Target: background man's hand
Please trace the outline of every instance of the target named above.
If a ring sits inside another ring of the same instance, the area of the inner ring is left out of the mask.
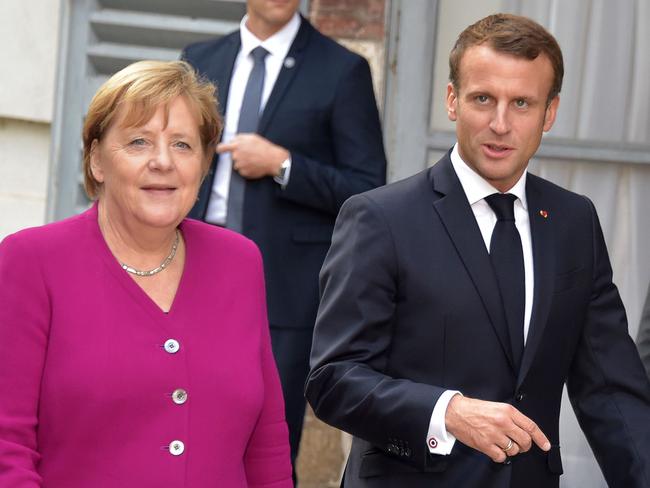
[[[267,176],[275,176],[279,174],[282,163],[291,155],[286,149],[271,142],[258,134],[250,133],[243,134],[237,134],[232,140],[227,143],[221,143],[217,145],[216,152],[220,154],[224,152],[230,152],[232,157],[233,167],[242,177],[249,179],[258,179]]]
[[[528,451],[534,443],[544,451],[550,450],[550,443],[545,435],[534,422],[509,404],[472,399],[461,395],[455,395],[448,404],[445,418],[446,428],[456,439],[464,444],[480,451],[489,456],[495,462],[504,462],[507,456],[511,457],[519,453]],[[504,452],[507,447],[512,439],[511,448]]]

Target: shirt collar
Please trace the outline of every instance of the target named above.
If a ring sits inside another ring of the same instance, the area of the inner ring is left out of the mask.
[[[301,23],[301,19],[297,11],[288,23],[283,26],[279,31],[263,41],[258,38],[247,28],[246,23],[248,19],[248,15],[244,16],[240,23],[241,51],[244,56],[248,56],[253,49],[259,46],[263,47],[273,56],[285,57],[298,32]]]
[[[470,206],[482,200],[486,197],[499,191],[495,188],[465,163],[461,157],[458,150],[458,143],[456,143],[453,148],[450,158],[454,169],[459,179],[470,205]],[[527,168],[517,182],[507,193],[514,194],[521,202],[523,207],[527,212],[526,185]]]

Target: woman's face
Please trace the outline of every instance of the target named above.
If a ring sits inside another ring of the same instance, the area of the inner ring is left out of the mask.
[[[177,226],[195,203],[202,176],[202,164],[205,156],[201,142],[197,120],[183,97],[179,96],[170,102],[167,121],[164,106],[160,106],[150,120],[138,127],[125,127],[123,123],[126,111],[123,107],[100,141],[93,142],[91,153],[91,167],[94,178],[103,184],[99,199],[109,217],[127,227],[144,226],[160,228]]]

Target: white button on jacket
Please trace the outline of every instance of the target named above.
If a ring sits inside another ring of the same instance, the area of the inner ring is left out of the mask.
[[[180,348],[180,344],[174,339],[169,339],[164,343],[164,347],[165,351],[171,354],[175,354]]]
[[[172,394],[172,399],[175,404],[180,405],[184,404],[187,400],[188,396],[186,390],[180,388],[175,390]]]
[[[169,449],[170,453],[174,456],[179,456],[184,453],[185,448],[184,443],[179,440],[175,440],[170,443]]]

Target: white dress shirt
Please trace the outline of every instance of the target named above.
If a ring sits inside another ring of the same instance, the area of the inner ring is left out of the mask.
[[[249,16],[244,16],[240,24],[241,46],[234,64],[229,88],[222,142],[226,143],[231,141],[237,133],[240,111],[247,82],[253,67],[253,60],[249,53],[258,46],[264,47],[269,53],[265,59],[265,76],[260,111],[263,111],[277,79],[291,45],[295,39],[301,23],[300,16],[296,13],[292,18],[282,29],[263,41],[258,38],[245,26]],[[222,153],[219,159],[208,205],[205,220],[218,225],[224,225],[226,221],[227,205],[232,164],[231,153]],[[286,185],[289,177],[289,167],[283,181],[278,183]]]
[[[460,156],[457,143],[451,152],[451,160],[453,168],[459,179],[477,222],[486,247],[489,253],[490,242],[497,219],[496,215],[484,198],[498,191],[465,163]],[[518,197],[514,203],[515,224],[521,239],[524,263],[525,281],[524,344],[526,341],[531,318],[534,287],[534,274],[531,236],[527,202],[525,188],[527,171],[525,171],[517,182],[508,192]],[[434,407],[429,426],[427,437],[427,444],[431,453],[438,454],[449,454],[456,440],[454,436],[446,431],[445,422],[445,415],[448,404],[452,397],[460,392],[453,390],[447,390],[440,396]]]

